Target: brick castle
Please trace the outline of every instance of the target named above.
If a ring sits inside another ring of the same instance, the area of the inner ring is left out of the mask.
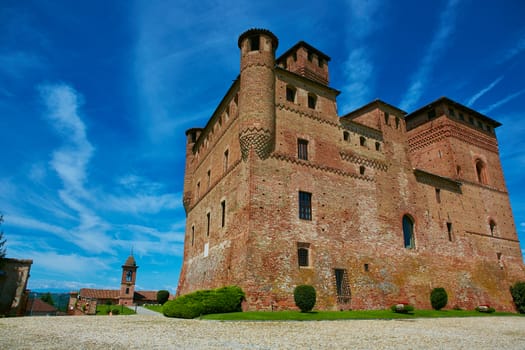
[[[376,100],[344,116],[338,116],[336,102],[339,92],[329,86],[328,56],[301,40],[276,59],[277,37],[268,30],[252,29],[239,36],[240,76],[232,84],[205,127],[188,129],[187,136],[183,202],[187,215],[183,264],[177,294],[235,284],[243,288],[247,295],[246,308],[254,310],[294,308],[293,290],[299,284],[312,284],[317,292],[317,309],[380,309],[403,301],[421,308],[430,308],[429,293],[435,287],[445,287],[449,296],[448,307],[472,308],[487,303],[499,310],[514,310],[509,287],[518,280],[525,280],[525,269],[500,162],[495,130],[501,123],[445,97],[408,114],[395,106]]]

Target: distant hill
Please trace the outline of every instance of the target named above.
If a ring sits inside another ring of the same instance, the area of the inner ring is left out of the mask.
[[[52,297],[53,301],[55,307],[61,311],[62,311],[66,312],[69,301],[69,293],[65,293],[49,292],[50,293]],[[40,299],[43,294],[49,293],[46,291],[31,291],[29,296],[30,300],[34,298]]]

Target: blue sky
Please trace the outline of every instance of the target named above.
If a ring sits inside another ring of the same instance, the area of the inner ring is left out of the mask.
[[[525,162],[522,140],[525,130],[523,103],[525,99],[525,4],[522,0],[490,1],[458,0],[426,1],[306,1],[302,2],[256,1],[31,1],[3,0],[0,4],[0,144],[2,163],[0,170],[0,212],[4,214],[4,229],[9,257],[34,259],[28,288],[36,290],[73,290],[83,287],[118,289],[121,266],[132,249],[139,266],[137,288],[150,290],[165,289],[175,292],[182,260],[185,216],[181,201],[186,128],[203,127],[239,72],[238,35],[253,27],[270,29],[280,39],[277,56],[302,39],[330,56],[330,85],[342,92],[337,102],[340,116],[378,97],[409,112],[445,95],[504,123],[497,131],[502,162],[520,240],[525,243],[525,192],[522,172]]]

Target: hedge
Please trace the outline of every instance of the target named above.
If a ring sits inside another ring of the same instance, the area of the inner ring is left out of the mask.
[[[187,294],[166,302],[163,307],[163,314],[168,317],[185,318],[194,318],[201,315],[219,313],[239,312],[242,311],[241,304],[245,297],[245,295],[241,288],[236,286],[229,286],[211,290],[202,290]]]

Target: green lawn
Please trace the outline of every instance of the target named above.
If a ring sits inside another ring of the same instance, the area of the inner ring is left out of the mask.
[[[122,305],[110,305],[112,306],[104,305],[97,305],[97,308],[96,315],[108,315],[110,309],[110,307],[113,312],[113,315],[130,315],[135,314],[135,311],[126,307]]]
[[[164,306],[160,305],[144,305],[144,307],[150,310],[157,312],[162,313],[162,307]]]
[[[519,314],[506,312],[482,313],[475,311],[449,310],[416,310],[411,314],[407,314],[395,313],[390,310],[357,310],[355,311],[315,311],[307,313],[302,313],[298,311],[262,312],[242,312],[222,314],[213,314],[201,316],[201,319],[214,320],[272,320],[309,321],[355,319],[399,319],[448,317],[465,317],[516,316],[520,316]]]

